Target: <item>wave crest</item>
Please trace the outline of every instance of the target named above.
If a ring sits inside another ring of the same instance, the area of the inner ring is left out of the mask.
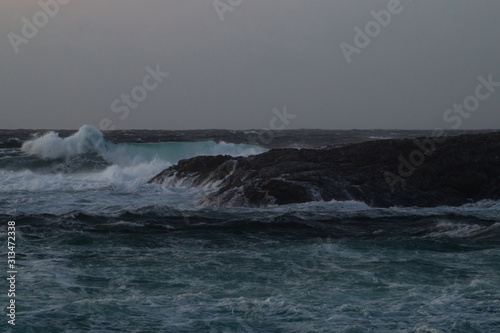
[[[56,133],[52,131],[47,133],[40,137],[30,141],[26,141],[21,148],[22,151],[29,155],[35,155],[46,160],[64,158],[70,156],[83,154],[91,152],[100,152],[108,150],[106,146],[107,142],[100,131],[94,127],[85,125],[80,128],[78,132],[67,138],[62,138]]]
[[[84,125],[76,133],[63,139],[56,133],[52,131],[47,133],[42,136],[26,142],[22,146],[22,151],[28,155],[35,156],[45,160],[51,160],[67,158],[73,156],[94,153],[110,163],[125,166],[148,163],[154,160],[159,160],[175,165],[179,160],[202,155],[220,155],[245,156],[262,153],[267,150],[260,147],[245,144],[217,143],[213,141],[195,142],[171,142],[149,143],[115,143],[105,139],[102,133],[95,127]]]

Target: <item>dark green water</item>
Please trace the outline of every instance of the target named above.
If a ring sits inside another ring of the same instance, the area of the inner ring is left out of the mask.
[[[15,332],[320,332],[497,332],[500,324],[500,303],[499,224],[459,217],[456,227],[453,216],[438,216],[415,219],[400,217],[365,219],[323,219],[315,222],[280,212],[268,212],[255,219],[241,219],[233,210],[233,221],[228,223],[222,218],[191,217],[187,225],[182,216],[157,218],[130,215],[127,224],[121,216],[102,223],[103,218],[80,215],[69,217],[22,218],[18,220],[19,241],[17,317]],[[217,213],[204,210],[204,215]]]

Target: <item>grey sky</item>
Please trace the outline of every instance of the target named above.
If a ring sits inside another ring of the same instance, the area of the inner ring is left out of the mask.
[[[493,75],[493,80],[500,82],[500,2],[496,0],[449,0],[419,1],[401,0],[400,13],[392,16],[390,23],[348,62],[340,47],[342,41],[354,46],[355,26],[362,28],[373,19],[370,11],[387,10],[389,0],[356,1],[350,0],[242,0],[240,4],[225,12],[221,21],[212,0],[73,0],[59,9],[27,44],[19,44],[17,55],[7,34],[12,33],[22,36],[23,16],[33,23],[33,15],[42,10],[36,0],[2,0],[0,7],[0,128],[78,128],[84,124],[98,126],[102,118],[108,118],[116,128],[179,129],[220,128],[240,129],[268,127],[274,115],[271,109],[287,106],[288,112],[297,116],[286,128],[365,129],[376,128],[426,129],[451,127],[453,123],[443,121],[443,113],[455,103],[462,103],[467,96],[474,95],[479,76]],[[147,74],[146,67],[157,67],[171,74],[122,120],[119,113],[112,113],[112,102],[141,84]],[[500,124],[500,87],[467,118],[462,117],[460,129],[498,128]]]

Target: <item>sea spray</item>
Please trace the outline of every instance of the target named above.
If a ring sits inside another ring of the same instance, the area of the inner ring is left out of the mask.
[[[267,149],[251,145],[209,141],[195,142],[170,142],[148,143],[115,143],[105,139],[102,133],[94,127],[86,125],[80,128],[78,132],[66,138],[62,138],[56,133],[52,131],[32,140],[25,142],[22,147],[22,151],[28,155],[47,160],[67,158],[71,156],[95,153],[110,163],[126,166],[141,164],[158,159],[172,164],[176,164],[179,160],[201,155],[220,155],[245,156],[262,153]]]

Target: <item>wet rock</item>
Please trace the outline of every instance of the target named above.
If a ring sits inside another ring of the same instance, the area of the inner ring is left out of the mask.
[[[327,149],[274,149],[262,154],[248,157],[212,156],[201,156],[182,161],[154,177],[150,182],[162,183],[168,180],[185,181],[193,186],[205,186],[213,183],[216,189],[201,201],[206,205],[229,206],[263,206],[271,204],[278,205],[323,200],[358,200],[376,207],[403,206],[429,207],[443,205],[455,206],[486,199],[498,199],[500,195],[500,132],[450,137],[371,141]]]

